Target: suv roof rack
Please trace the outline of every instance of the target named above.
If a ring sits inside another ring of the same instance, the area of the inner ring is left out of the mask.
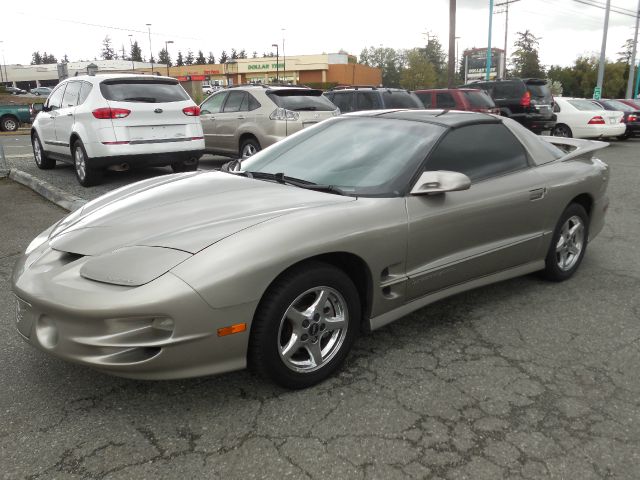
[[[282,87],[301,88],[310,89],[311,87],[304,85],[298,84],[294,85],[290,84],[282,84],[280,83],[276,84],[254,83],[246,83],[242,84],[237,84],[229,86],[226,88],[250,87],[261,87],[267,89],[273,87]]]
[[[373,85],[338,85],[336,86],[331,88],[330,90],[336,90],[353,89],[357,90],[361,88],[367,88],[371,89],[376,90],[379,88]]]

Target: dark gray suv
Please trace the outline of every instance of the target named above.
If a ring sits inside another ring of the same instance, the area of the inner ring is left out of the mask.
[[[347,113],[357,111],[383,109],[424,109],[424,106],[418,97],[413,93],[407,90],[395,88],[373,87],[368,86],[366,87],[352,86],[354,87],[337,87],[323,94],[339,108],[341,113]]]

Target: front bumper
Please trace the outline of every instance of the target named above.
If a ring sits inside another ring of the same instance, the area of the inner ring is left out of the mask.
[[[79,271],[87,258],[51,250],[46,243],[28,255],[21,258],[15,267],[13,279],[13,290],[17,298],[16,319],[17,329],[22,337],[37,348],[66,360],[88,366],[113,375],[142,379],[173,379],[221,373],[245,368],[250,323],[256,306],[255,302],[218,309],[212,308],[186,283],[170,272],[147,284],[133,288],[107,284],[81,278]],[[219,338],[216,331],[220,328],[242,322],[248,323],[247,331]]]

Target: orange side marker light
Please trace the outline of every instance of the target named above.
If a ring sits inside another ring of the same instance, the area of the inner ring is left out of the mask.
[[[240,324],[235,324],[230,326],[224,327],[217,330],[217,335],[220,337],[229,335],[246,331],[247,326],[246,323],[238,323]]]

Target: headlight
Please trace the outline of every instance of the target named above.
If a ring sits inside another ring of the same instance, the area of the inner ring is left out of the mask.
[[[50,234],[56,223],[42,232],[30,242],[25,251],[25,255],[28,255],[39,247],[48,240]]]
[[[116,251],[89,259],[80,269],[80,275],[85,278],[105,283],[127,286],[139,286],[147,283],[159,277],[193,255],[184,251],[160,247],[131,246],[123,248]]]

